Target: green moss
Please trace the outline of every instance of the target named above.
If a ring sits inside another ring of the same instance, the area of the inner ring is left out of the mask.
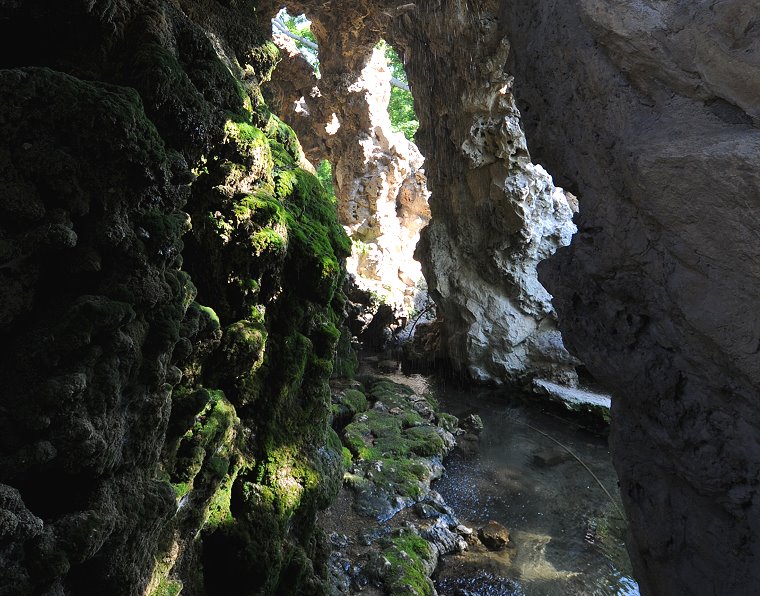
[[[437,424],[444,429],[450,432],[454,432],[458,428],[459,422],[457,417],[447,413],[439,413],[437,416]]]
[[[263,131],[256,127],[246,122],[240,122],[232,120],[228,120],[225,124],[224,130],[226,142],[234,144],[241,156],[254,161],[264,169],[268,170],[272,170],[272,154],[269,144],[269,140]]]
[[[290,248],[288,258],[287,274],[291,283],[300,284],[306,290],[308,299],[321,303],[329,303],[342,277],[342,262],[350,253],[350,242],[343,229],[338,222],[334,207],[329,204],[324,189],[318,179],[302,169],[280,171],[276,178],[275,195],[285,206]]]
[[[233,523],[233,517],[231,511],[231,492],[233,484],[238,474],[237,469],[231,474],[224,478],[213,495],[208,505],[204,527],[208,529],[213,529],[223,525],[227,525]]]
[[[353,460],[351,452],[347,447],[342,447],[341,452],[342,456],[343,466],[345,470],[350,470]]]
[[[251,66],[261,82],[267,81],[271,78],[271,74],[280,58],[280,52],[275,44],[268,40],[263,43],[263,44],[256,46],[249,50],[245,58],[247,63]]]
[[[242,197],[235,204],[234,209],[236,217],[240,220],[249,219],[261,226],[270,225],[284,225],[286,220],[285,217],[285,210],[281,203],[265,190],[259,190],[256,193]]]
[[[178,596],[181,592],[183,588],[183,585],[181,581],[167,578],[163,578],[151,596]]]
[[[328,428],[326,438],[326,443],[327,447],[339,453],[340,453],[343,447],[342,443],[339,437],[336,432],[332,428]]]
[[[162,127],[165,136],[172,146],[186,149],[192,155],[207,143],[208,123],[213,122],[214,114],[210,106],[195,86],[173,51],[157,43],[142,43],[130,53],[129,65],[132,73],[129,81],[145,99],[152,118],[161,123],[171,123]]]
[[[193,435],[200,438],[200,444],[204,447],[208,446],[231,428],[236,418],[235,408],[224,398],[224,395],[219,391],[211,391],[211,400],[205,411],[200,415],[193,430]]]
[[[397,457],[382,457],[376,460],[380,464],[378,470],[371,471],[371,480],[391,494],[396,494],[406,497],[417,498],[422,494],[426,481],[430,480],[429,468],[418,458],[410,457],[401,458]]]
[[[287,246],[287,240],[283,235],[282,231],[269,228],[265,228],[253,233],[250,237],[250,241],[253,251],[256,256],[263,256],[261,255],[268,252],[275,253],[283,253]]]
[[[383,555],[391,563],[391,567],[385,575],[384,580],[385,589],[393,596],[432,596],[434,589],[427,575],[432,571],[435,558],[432,545],[427,541],[414,533],[404,533],[399,536],[393,538],[390,547],[383,551]]]
[[[216,330],[220,328],[220,320],[218,316],[215,311],[211,308],[203,305],[198,305],[198,309],[201,313],[201,317],[207,321],[206,325],[212,330]]]
[[[310,336],[314,346],[315,351],[318,355],[332,359],[333,353],[340,337],[340,332],[333,322],[325,320],[317,320],[315,327]]]
[[[225,328],[221,345],[221,349],[217,356],[214,369],[210,371],[209,378],[213,384],[222,386],[234,404],[240,406],[251,403],[258,398],[261,387],[258,372],[263,364],[268,336],[266,329],[263,323],[245,319],[232,324]]]
[[[355,415],[355,414],[366,411],[368,407],[368,402],[364,393],[356,389],[346,389],[339,394],[338,398],[340,403],[346,406],[351,413]]]
[[[230,464],[229,459],[214,455],[207,460],[206,464],[210,473],[219,478],[224,477],[228,472]]]
[[[257,470],[257,483],[260,487],[261,497],[273,506],[282,521],[289,519],[298,508],[305,493],[316,488],[320,479],[319,473],[310,461],[306,460],[303,455],[292,448],[284,446],[270,449],[267,460]]]
[[[408,456],[412,454],[422,456],[434,456],[443,454],[445,447],[442,439],[432,426],[413,426],[409,428],[404,428],[402,416],[372,409],[363,414],[345,428],[344,435],[346,444],[355,456],[368,461],[390,456]]]
[[[228,472],[229,458],[233,448],[232,441],[235,433],[234,428],[238,421],[234,408],[225,398],[221,391],[202,391],[208,395],[208,402],[200,413],[195,418],[194,424],[185,434],[180,441],[171,477],[177,498],[180,498],[195,488],[197,476],[202,472],[204,485],[224,477]]]
[[[350,379],[354,377],[358,368],[358,357],[351,343],[351,334],[346,326],[341,326],[340,330],[341,332],[336,348],[335,357],[335,363],[333,375],[338,378],[346,378]],[[339,291],[335,295],[333,302],[335,304],[337,297],[343,297],[343,293]],[[342,305],[335,305],[335,308],[340,312],[344,311]]]
[[[172,483],[172,487],[173,487],[176,499],[179,500],[188,493],[190,489],[190,485],[185,482],[183,483]]]
[[[334,351],[341,338],[340,319],[330,308],[344,277],[343,262],[351,247],[322,184],[311,174],[297,167],[303,155],[295,133],[259,103],[254,114],[227,114],[223,141],[207,153],[204,178],[193,183],[193,233],[185,253],[201,298],[216,309],[223,325],[220,343],[196,377],[207,386],[221,388],[229,401],[231,415],[238,411],[246,428],[243,471],[238,474],[226,447],[218,453],[209,446],[223,444],[224,411],[216,418],[216,405],[208,405],[183,441],[189,448],[203,448],[202,467],[193,480],[218,487],[211,495],[204,535],[204,569],[214,581],[240,576],[250,593],[296,593],[317,573],[311,564],[314,515],[334,498],[351,457],[333,430],[326,433],[330,399],[327,381],[332,373]],[[258,70],[272,65],[278,52],[266,44],[250,55]],[[236,92],[260,101],[258,90],[237,88]],[[200,320],[202,307],[193,307]]]

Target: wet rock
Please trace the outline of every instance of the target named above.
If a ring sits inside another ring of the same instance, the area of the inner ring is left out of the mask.
[[[533,379],[532,384],[533,391],[539,394],[544,395],[561,404],[570,411],[591,414],[609,422],[611,399],[609,395],[597,393],[591,391],[565,386],[542,379]]]
[[[409,397],[412,404],[412,409],[418,413],[423,419],[429,422],[433,421],[435,417],[435,413],[425,398],[413,395]]]
[[[482,420],[479,415],[475,414],[469,414],[465,419],[460,422],[460,426],[465,432],[477,435],[481,433],[484,427]]]
[[[572,457],[564,449],[557,447],[550,447],[544,448],[538,450],[533,453],[533,459],[536,465],[543,467],[551,467],[563,462]]]
[[[415,511],[419,517],[423,519],[427,519],[436,518],[441,516],[441,512],[432,506],[425,503],[420,502],[415,505]]]
[[[379,539],[388,536],[392,530],[389,526],[383,525],[381,526],[375,526],[370,528],[362,529],[359,533],[358,537],[359,543],[365,546],[369,546]]]
[[[504,526],[495,521],[491,520],[478,530],[478,536],[483,544],[488,548],[492,550],[499,550],[507,546],[509,542],[509,532]]]
[[[329,536],[330,543],[336,548],[341,549],[346,548],[349,544],[350,541],[346,535],[337,533],[338,532],[332,532]]]
[[[456,532],[451,530],[448,523],[438,518],[434,524],[420,529],[420,535],[431,543],[436,549],[440,555],[462,552],[467,550],[467,542]]]
[[[380,360],[377,365],[378,369],[382,372],[396,372],[400,367],[400,363],[395,360]]]
[[[392,569],[392,562],[385,556],[378,553],[373,553],[364,570],[369,577],[382,582]]]
[[[449,451],[456,447],[457,443],[456,439],[452,433],[442,428],[438,428],[436,431],[442,439],[447,451]]]
[[[440,413],[437,418],[436,423],[442,428],[447,431],[452,433],[456,433],[459,428],[459,419],[455,416],[445,413]]]
[[[457,438],[457,447],[460,453],[466,458],[472,458],[478,456],[480,449],[480,436],[471,433],[467,433]]]
[[[454,513],[453,509],[447,505],[442,496],[436,490],[431,490],[424,498],[422,502],[430,505],[443,514],[453,515]]]

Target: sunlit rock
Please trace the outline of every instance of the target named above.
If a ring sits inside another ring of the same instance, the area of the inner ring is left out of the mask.
[[[279,34],[275,39],[285,57],[278,67],[271,87],[276,96],[275,104],[283,118],[292,119],[304,144],[307,156],[316,163],[326,158],[332,164],[339,217],[353,242],[353,250],[347,266],[359,288],[369,291],[404,314],[413,307],[416,288],[422,277],[420,264],[412,258],[421,228],[429,221],[428,194],[422,156],[417,147],[400,133],[393,132],[387,110],[390,94],[390,74],[382,51],[376,48],[360,71],[341,76],[331,72],[331,66],[337,59],[342,69],[360,50],[366,52],[366,48],[336,46],[331,36],[320,43],[321,75],[318,79],[291,39]]]

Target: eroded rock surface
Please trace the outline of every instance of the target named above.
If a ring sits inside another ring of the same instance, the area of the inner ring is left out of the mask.
[[[575,228],[571,220],[574,199],[555,186],[546,170],[531,161],[512,93],[512,78],[504,71],[510,48],[506,34],[498,27],[496,2],[482,2],[476,11],[446,1],[411,12],[393,28],[392,41],[404,49],[410,83],[420,110],[419,146],[428,157],[427,167],[431,196],[432,222],[424,231],[418,251],[431,292],[445,323],[448,354],[455,365],[477,380],[494,382],[517,381],[537,373],[568,384],[575,383],[574,360],[564,349],[549,294],[537,280],[536,265],[570,240]]]
[[[422,156],[417,147],[400,133],[393,132],[387,111],[390,94],[390,74],[382,51],[369,46],[370,55],[359,71],[346,71],[346,65],[355,63],[357,55],[367,54],[367,48],[356,45],[342,46],[336,43],[334,30],[345,27],[339,12],[319,13],[315,14],[314,32],[319,37],[320,75],[318,79],[291,39],[281,35],[275,37],[284,54],[270,86],[274,94],[274,104],[280,116],[293,122],[305,147],[306,154],[316,165],[325,158],[332,164],[339,217],[354,243],[347,270],[355,275],[360,288],[371,291],[404,314],[412,307],[417,285],[422,278],[420,265],[413,256],[421,228],[429,221],[428,194]]]
[[[760,247],[757,228],[760,221],[760,40],[757,1],[678,2],[581,0],[560,3],[517,1],[507,6],[517,96],[533,154],[580,197],[579,232],[571,246],[546,263],[541,278],[554,295],[567,345],[613,393],[612,444],[623,497],[631,525],[631,552],[638,579],[646,593],[751,593],[760,580],[760,445],[760,354],[757,348],[760,335]]]

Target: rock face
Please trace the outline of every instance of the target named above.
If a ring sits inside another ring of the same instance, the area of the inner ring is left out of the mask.
[[[571,246],[546,263],[541,278],[554,295],[567,345],[613,393],[612,446],[622,494],[631,524],[631,552],[638,580],[646,593],[751,593],[760,581],[760,447],[757,440],[760,432],[760,313],[760,245],[757,238],[760,219],[760,6],[756,1],[690,2],[578,0],[563,2],[505,2],[505,22],[512,43],[515,87],[532,151],[560,181],[580,196],[579,232]]]
[[[324,588],[326,547],[314,531],[314,512],[329,503],[340,482],[340,454],[326,444],[331,358],[339,336],[341,264],[349,244],[318,181],[304,170],[298,139],[266,107],[259,87],[273,69],[278,51],[263,39],[275,4],[202,0],[108,2],[6,3],[0,9],[0,298],[0,591],[11,593],[128,593],[176,591],[226,593],[242,583],[250,593],[312,593]],[[757,1],[542,0],[397,2],[294,2],[293,8],[313,16],[316,36],[335,49],[320,60],[342,130],[370,131],[368,112],[350,106],[365,93],[357,82],[381,33],[404,54],[422,125],[418,134],[432,190],[432,220],[419,251],[444,317],[450,357],[478,379],[513,379],[537,369],[544,376],[572,381],[572,360],[562,346],[548,297],[534,275],[536,263],[570,240],[573,197],[555,188],[547,173],[529,159],[513,94],[518,98],[532,153],[581,201],[578,236],[543,268],[542,279],[553,293],[568,346],[613,393],[613,448],[631,528],[631,553],[644,593],[752,593],[760,582],[760,399],[758,198],[760,194],[760,43]]]
[[[382,51],[369,46],[370,57],[359,72],[345,72],[345,65],[353,62],[353,55],[365,53],[368,49],[352,45],[347,47],[335,44],[334,29],[344,27],[339,12],[327,14],[318,13],[313,28],[319,40],[321,78],[317,79],[311,68],[290,39],[282,35],[275,37],[285,56],[275,72],[271,88],[275,96],[274,105],[280,116],[294,124],[305,147],[306,154],[315,165],[325,158],[332,163],[339,217],[354,244],[347,268],[360,288],[371,291],[403,313],[412,308],[417,284],[422,278],[420,265],[413,256],[421,228],[429,221],[428,194],[422,156],[416,146],[399,133],[393,132],[387,110],[390,94],[390,75]]]
[[[335,497],[342,473],[340,453],[326,445],[330,375],[344,297],[339,291],[350,244],[318,179],[299,167],[304,160],[294,132],[270,113],[258,87],[273,69],[278,50],[262,36],[254,2],[144,1],[133,2],[5,3],[0,11],[0,339],[0,594],[58,594],[227,593],[244,585],[243,593],[314,593],[326,577],[326,547],[314,533],[314,515]]]
[[[575,383],[574,360],[564,349],[548,293],[537,280],[536,265],[570,240],[575,228],[571,220],[573,198],[555,186],[544,168],[531,162],[512,93],[512,79],[503,71],[511,47],[505,33],[497,27],[495,3],[482,2],[479,11],[469,11],[452,3],[445,2],[412,11],[396,22],[390,39],[404,49],[411,86],[420,112],[419,146],[428,157],[427,167],[431,196],[432,222],[425,230],[418,251],[431,292],[445,321],[449,356],[455,365],[479,381],[516,381],[537,373],[571,384]]]

